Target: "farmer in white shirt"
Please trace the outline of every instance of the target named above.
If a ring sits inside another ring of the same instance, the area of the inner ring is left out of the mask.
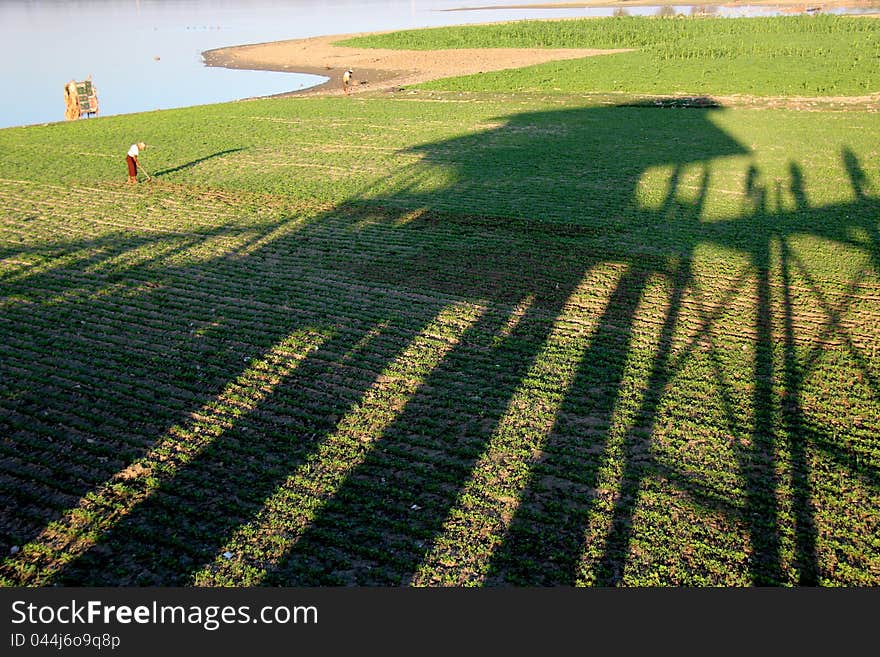
[[[126,162],[127,160],[128,174],[128,183],[137,183],[138,161],[138,156],[141,151],[146,149],[146,144],[142,142],[137,142],[139,143],[132,144],[127,153]]]

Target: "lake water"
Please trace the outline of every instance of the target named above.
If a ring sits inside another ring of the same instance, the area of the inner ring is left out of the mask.
[[[612,8],[526,9],[496,9],[456,11],[470,3],[459,0],[0,0],[0,69],[3,91],[0,107],[0,128],[64,120],[64,85],[72,79],[81,80],[91,75],[97,90],[100,116],[212,103],[298,90],[324,82],[324,77],[292,73],[235,70],[204,66],[202,51],[225,46],[332,34],[522,19],[612,15]],[[487,7],[513,4],[508,0],[480,0],[469,5]],[[629,7],[628,14],[656,14],[660,7]],[[692,6],[674,7],[678,13],[693,13]],[[750,13],[769,11],[739,7],[736,11]]]

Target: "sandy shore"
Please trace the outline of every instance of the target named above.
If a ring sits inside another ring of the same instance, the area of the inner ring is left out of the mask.
[[[615,53],[623,50],[577,49],[522,49],[506,48],[427,51],[356,48],[337,46],[332,43],[366,33],[356,33],[226,47],[203,52],[206,65],[242,69],[305,73],[329,77],[324,84],[280,95],[343,95],[341,80],[346,69],[351,68],[354,72],[350,93],[386,91],[439,78],[522,67],[556,60],[571,59]],[[829,0],[808,4],[800,0],[738,0],[733,2],[699,3],[702,7],[766,6],[788,8],[795,12],[845,7],[854,8],[880,8],[880,0]],[[587,0],[586,2],[539,3],[497,6],[490,8],[614,7],[666,5],[681,5],[680,0]],[[483,9],[476,5],[470,7],[462,6],[458,11]]]
[[[573,59],[618,52],[622,50],[576,49],[520,49],[510,48],[445,50],[441,52],[433,51],[354,48],[337,46],[332,43],[361,34],[348,34],[220,48],[202,53],[207,65],[233,68],[296,72],[325,76],[330,79],[324,84],[294,93],[298,95],[343,94],[341,79],[345,69],[352,68],[354,74],[350,92],[382,91],[439,78],[522,67],[554,60]]]

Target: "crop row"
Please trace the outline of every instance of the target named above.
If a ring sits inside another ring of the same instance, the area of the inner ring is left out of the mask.
[[[793,491],[777,470],[813,482],[821,573],[832,582],[871,581],[870,518],[857,519],[854,510],[874,502],[877,371],[873,367],[879,295],[870,279],[843,291],[825,281],[742,266],[716,268],[714,259],[608,258],[592,232],[541,223],[429,212],[401,221],[410,211],[365,206],[313,207],[300,216],[278,205],[267,219],[245,198],[206,210],[204,196],[185,187],[90,188],[5,183],[1,232],[18,237],[0,271],[4,281],[0,402],[4,419],[0,489],[20,512],[4,518],[3,541],[23,548],[2,565],[7,583],[345,583],[602,582],[616,572],[631,581],[742,583],[751,580],[753,513],[776,508],[779,528],[793,526],[801,510],[787,508]],[[782,582],[798,570],[796,546],[784,541],[778,547]],[[630,548],[601,538],[622,517],[634,527]],[[23,230],[18,217],[29,202],[40,211],[39,230]],[[810,441],[802,462],[793,442],[798,431]],[[40,252],[47,256],[38,270],[19,267]],[[831,503],[846,485],[851,509]],[[840,546],[855,543],[856,553],[840,557]],[[772,454],[758,448],[767,440],[777,441]],[[830,569],[830,554],[848,565]],[[816,308],[817,289],[828,306]],[[216,227],[230,239],[213,240]]]

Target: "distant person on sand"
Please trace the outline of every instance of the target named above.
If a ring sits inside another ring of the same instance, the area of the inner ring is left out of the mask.
[[[137,142],[139,143],[132,144],[127,153],[128,181],[130,183],[137,183],[137,176],[139,163],[138,158],[140,151],[145,150],[147,146],[144,142]]]
[[[349,88],[351,83],[353,71],[352,69],[348,69],[342,76],[343,89],[345,94],[348,95],[349,93]]]

